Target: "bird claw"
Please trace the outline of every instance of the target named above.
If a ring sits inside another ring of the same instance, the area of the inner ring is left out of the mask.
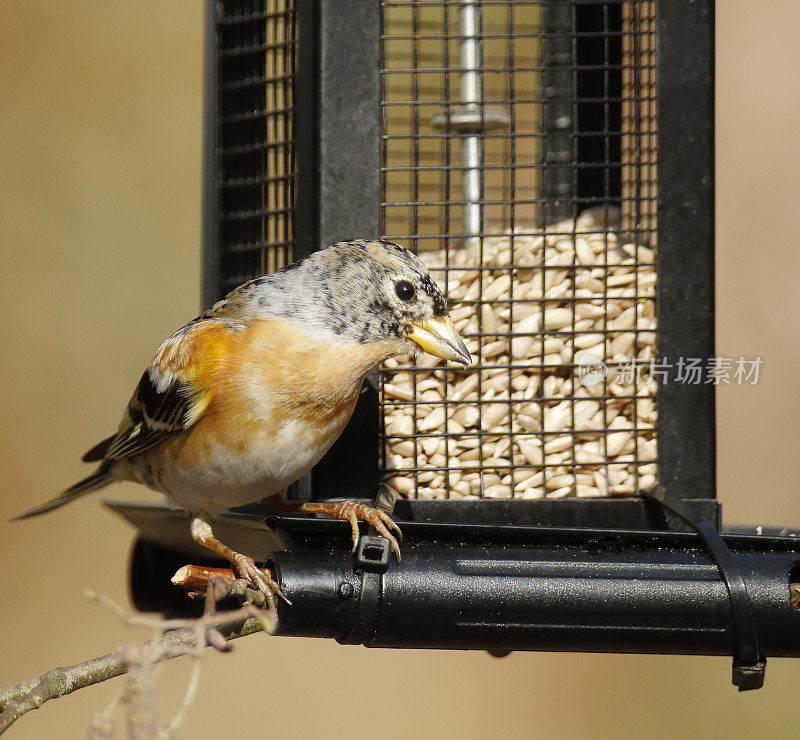
[[[335,503],[331,502],[305,502],[301,504],[294,504],[284,501],[278,501],[282,511],[299,511],[330,516],[337,519],[348,521],[351,527],[352,535],[352,550],[351,554],[355,554],[360,538],[358,521],[363,520],[372,526],[378,533],[389,541],[391,549],[399,562],[401,558],[398,540],[402,541],[402,531],[386,511],[349,500]],[[389,528],[395,531],[397,536],[393,535]]]
[[[241,578],[252,588],[264,594],[269,610],[274,613],[277,609],[276,597],[280,598],[291,606],[291,601],[285,596],[276,582],[257,567],[254,560],[247,556],[237,553],[234,559],[234,565]]]
[[[340,511],[326,512],[335,517],[348,520],[351,524],[353,544],[351,554],[355,554],[360,538],[358,519],[364,520],[374,528],[378,533],[389,541],[391,549],[400,563],[401,557],[398,541],[402,541],[402,532],[398,526],[387,513],[383,510],[352,502],[339,503]],[[390,532],[389,527],[397,533],[397,537]]]
[[[290,600],[283,594],[278,584],[266,573],[257,567],[254,560],[250,557],[234,551],[222,543],[215,537],[209,524],[200,517],[193,517],[190,524],[190,532],[193,540],[200,545],[208,548],[230,561],[241,578],[253,589],[262,593],[270,610],[275,614],[277,609],[276,597],[283,599],[287,604],[291,604]]]

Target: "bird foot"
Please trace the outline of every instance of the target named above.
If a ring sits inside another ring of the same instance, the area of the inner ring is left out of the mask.
[[[382,536],[389,540],[390,546],[399,563],[401,559],[398,540],[402,541],[402,533],[400,529],[386,511],[350,501],[336,503],[327,503],[307,502],[302,505],[301,509],[308,512],[325,514],[334,518],[345,520],[350,523],[352,532],[352,555],[356,550],[360,537],[358,520],[363,520],[369,523]],[[396,532],[397,536],[388,531],[391,529]]]
[[[250,588],[263,593],[270,611],[275,612],[277,607],[276,596],[282,599],[291,606],[291,601],[283,594],[278,584],[270,577],[257,567],[253,559],[240,553],[235,553],[232,562],[236,571],[242,580],[246,582]]]
[[[231,562],[239,576],[252,588],[263,593],[270,610],[275,612],[277,606],[276,597],[283,599],[287,604],[291,604],[290,600],[283,594],[278,585],[270,576],[256,566],[255,561],[250,557],[234,551],[222,543],[215,537],[209,524],[199,517],[193,517],[190,524],[190,533],[195,542],[215,552]]]

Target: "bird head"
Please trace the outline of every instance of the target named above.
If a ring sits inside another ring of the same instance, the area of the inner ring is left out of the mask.
[[[385,240],[351,240],[337,243],[313,255],[309,260],[319,265],[323,274],[332,310],[325,312],[334,324],[336,333],[346,335],[361,342],[397,340],[399,352],[407,352],[419,347],[429,354],[466,365],[471,364],[471,357],[447,313],[447,303],[440,289],[432,278],[428,269],[417,257],[404,247]]]

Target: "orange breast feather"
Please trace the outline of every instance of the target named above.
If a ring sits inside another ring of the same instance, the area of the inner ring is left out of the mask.
[[[211,402],[192,435],[193,441],[202,444],[198,437],[206,437],[206,443],[223,442],[242,451],[259,440],[265,441],[287,421],[300,420],[308,422],[320,444],[325,444],[331,436],[338,436],[353,411],[364,375],[379,362],[397,352],[399,346],[394,341],[363,344],[347,343],[333,339],[320,339],[292,322],[274,319],[254,319],[242,332],[224,331],[202,337],[203,349],[192,353],[196,360],[192,363],[193,381],[208,392]]]

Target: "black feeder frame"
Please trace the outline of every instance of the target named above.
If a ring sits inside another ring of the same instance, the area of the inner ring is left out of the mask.
[[[584,208],[603,206],[606,231],[626,227],[607,215],[626,205],[621,173],[622,44],[624,17],[634,53],[642,42],[635,21],[646,14],[653,23],[657,148],[656,300],[659,358],[713,357],[714,129],[714,6],[712,0],[448,0],[444,2],[375,0],[214,0],[207,9],[206,111],[203,300],[207,306],[237,285],[343,238],[380,238],[386,229],[387,152],[384,42],[388,12],[408,12],[413,28],[407,37],[415,67],[421,66],[415,34],[433,36],[419,19],[436,6],[445,16],[445,34],[463,40],[465,27],[446,29],[455,13],[503,10],[507,37],[521,8],[541,13],[536,34],[518,34],[517,48],[537,37],[541,81],[537,205],[542,225],[575,216]],[[800,619],[794,585],[800,578],[800,533],[751,527],[720,531],[720,506],[715,497],[714,385],[664,382],[657,392],[658,485],[636,496],[523,500],[398,500],[393,514],[403,527],[402,563],[393,562],[384,539],[366,534],[352,560],[346,523],[305,517],[279,517],[256,505],[232,512],[214,530],[229,545],[267,559],[294,606],[279,606],[279,635],[332,637],[343,643],[382,647],[485,649],[499,656],[516,649],[733,655],[735,684],[742,690],[762,686],[766,656],[800,656]],[[186,596],[168,583],[187,555],[206,563],[209,555],[189,542],[184,515],[160,507],[112,503],[142,531],[134,549],[131,577],[134,600],[140,610],[187,612]],[[368,378],[351,424],[321,463],[288,493],[293,499],[376,498],[379,481],[379,380],[376,372]],[[502,131],[508,123],[503,112],[481,103],[479,115],[454,131],[455,105],[439,116],[439,138],[488,140],[493,126]],[[443,233],[482,240],[481,223],[475,233],[446,219]],[[627,199],[642,208],[644,190],[637,180]],[[644,122],[634,115],[632,132],[637,143],[645,139]],[[635,54],[632,95],[640,98]],[[453,73],[463,72],[464,57],[450,62]],[[638,216],[626,228],[646,232]],[[414,216],[413,228],[423,231],[427,223]]]

